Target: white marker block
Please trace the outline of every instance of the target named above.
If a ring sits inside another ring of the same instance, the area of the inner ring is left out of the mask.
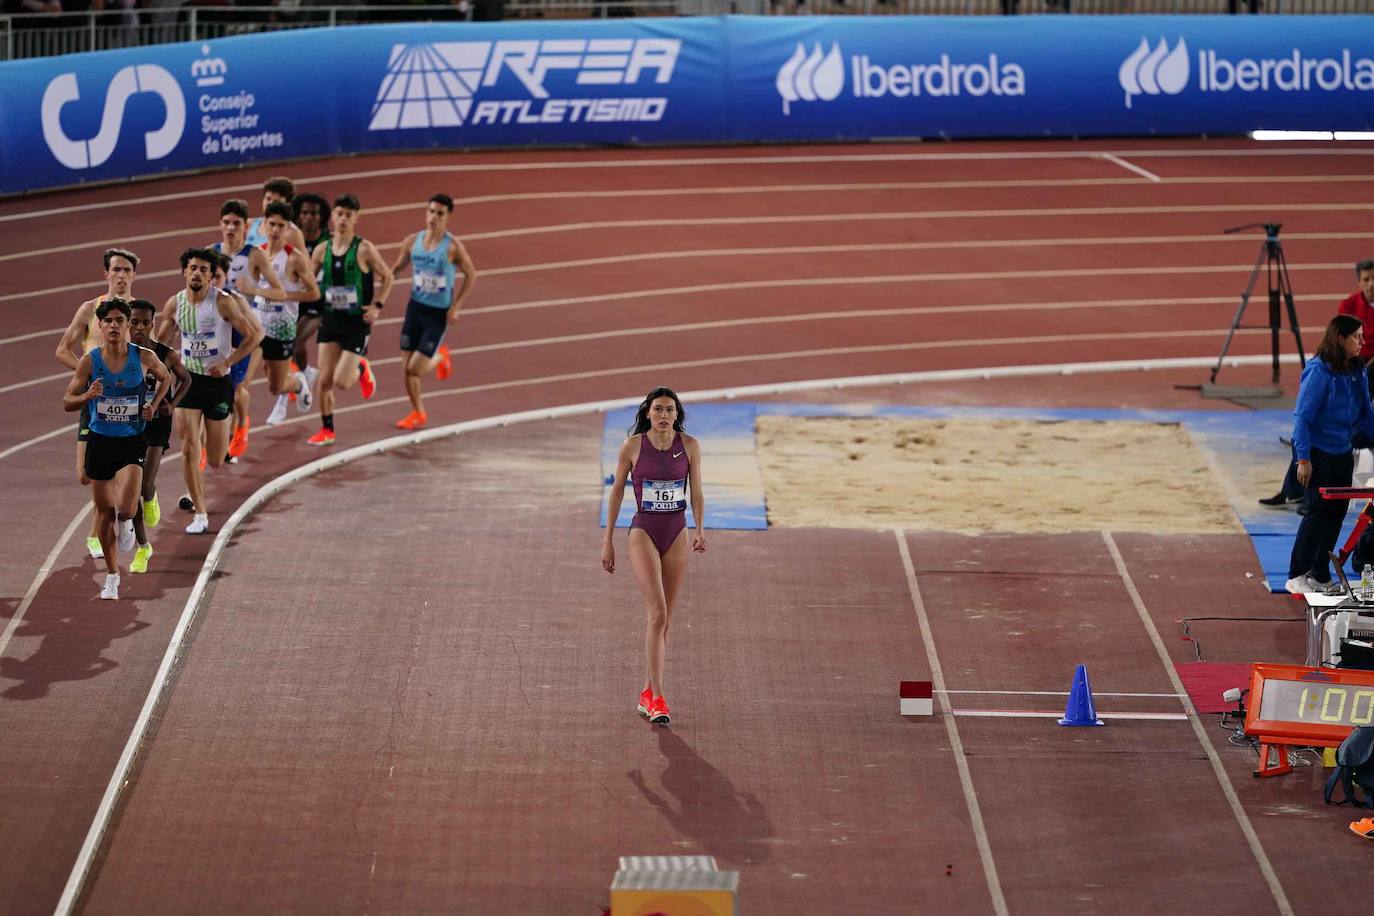
[[[933,715],[933,698],[932,681],[902,681],[899,688],[900,712],[901,716],[928,716]]]

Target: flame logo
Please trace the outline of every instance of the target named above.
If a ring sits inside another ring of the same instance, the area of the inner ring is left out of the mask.
[[[1124,60],[1119,69],[1119,82],[1125,93],[1125,106],[1131,109],[1133,96],[1142,94],[1157,95],[1162,93],[1172,95],[1180,93],[1188,82],[1190,70],[1188,50],[1185,41],[1180,37],[1172,52],[1168,48],[1167,42],[1162,36],[1157,46],[1152,49],[1147,39],[1143,38],[1138,48]]]
[[[838,97],[844,86],[844,66],[842,56],[837,44],[833,43],[828,54],[823,55],[820,44],[816,43],[808,55],[803,43],[798,43],[794,52],[779,70],[774,83],[783,102],[784,115],[790,115],[790,103],[797,101],[830,101]]]

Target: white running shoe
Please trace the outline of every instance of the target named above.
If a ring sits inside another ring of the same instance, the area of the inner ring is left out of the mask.
[[[117,548],[120,552],[127,553],[132,551],[136,545],[136,537],[132,518],[117,522]]]
[[[185,532],[189,534],[201,534],[206,533],[209,529],[208,518],[208,514],[203,513],[199,513],[194,516],[192,523],[185,528]]]
[[[272,410],[266,418],[266,425],[271,426],[275,426],[281,424],[286,418],[288,399],[287,395],[279,395]]]
[[[309,412],[313,404],[313,387],[319,371],[314,367],[308,367],[302,372],[297,373],[301,382],[301,387],[297,395],[297,407],[300,412]]]
[[[105,581],[100,594],[100,599],[111,600],[117,600],[119,596],[118,591],[120,580],[120,576],[116,573],[107,573]]]
[[[1287,580],[1285,584],[1286,591],[1293,594],[1321,593],[1324,588],[1324,583],[1318,582],[1308,572]]]

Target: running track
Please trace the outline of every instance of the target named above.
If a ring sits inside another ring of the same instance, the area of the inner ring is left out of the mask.
[[[1038,719],[948,718],[912,726],[891,716],[893,682],[941,668],[955,708],[1008,705],[1008,698],[962,691],[1064,691],[1074,662],[1090,661],[1097,691],[1128,694],[1109,709],[1180,712],[1164,657],[1189,659],[1172,620],[1187,613],[1291,615],[1291,607],[1243,583],[1254,562],[1242,538],[1099,533],[1029,538],[807,531],[716,534],[691,583],[675,669],[680,726],[653,735],[619,710],[636,683],[632,582],[599,573],[588,493],[549,487],[547,444],[567,477],[595,480],[598,418],[572,416],[443,439],[343,466],[283,491],[232,540],[81,902],[87,912],[597,912],[618,854],[704,852],[741,871],[743,912],[1102,912],[1200,906],[1216,912],[1343,911],[1341,882],[1323,878],[1359,868],[1342,813],[1321,809],[1314,772],[1254,782],[1251,756],[1179,720],[1142,721],[1069,737]],[[392,256],[434,190],[447,190],[482,277],[456,332],[455,377],[429,386],[432,424],[637,396],[654,383],[691,391],[807,380],[987,367],[1214,357],[1261,238],[1223,227],[1280,220],[1309,345],[1368,250],[1374,152],[1329,144],[1314,149],[1174,141],[1097,144],[990,144],[382,157],[300,164],[290,170],[301,188],[363,199],[362,232]],[[128,578],[118,606],[96,602],[96,570],[80,548],[87,494],[74,484],[71,421],[56,405],[63,381],[50,352],[77,302],[100,291],[99,251],[123,243],[144,258],[136,292],[158,302],[177,288],[176,253],[213,237],[218,203],[232,195],[256,202],[264,168],[0,203],[2,433],[10,523],[0,575],[0,911],[53,911],[210,545],[163,523],[150,576]],[[1192,407],[1203,369],[919,383],[781,397],[927,403]],[[255,434],[244,462],[209,479],[215,525],[264,481],[316,457],[305,420]],[[382,388],[372,403],[341,397],[339,448],[387,438],[404,407],[395,359],[402,286],[373,342]],[[1295,624],[1195,629],[1216,662],[1300,657]],[[1245,333],[1232,353],[1266,353],[1267,335]],[[164,504],[180,491],[174,463],[164,469]],[[1264,370],[1228,369],[1228,381],[1261,380]]]

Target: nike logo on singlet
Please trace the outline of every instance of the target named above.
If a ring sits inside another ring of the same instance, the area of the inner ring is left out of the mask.
[[[678,457],[682,457],[680,456],[684,453],[674,453],[671,457],[675,459]]]

